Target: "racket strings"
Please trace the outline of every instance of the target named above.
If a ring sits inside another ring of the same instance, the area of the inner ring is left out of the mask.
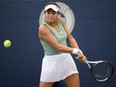
[[[94,78],[95,79],[99,81],[104,81],[108,79],[112,74],[113,70],[112,66],[108,63],[106,62],[101,62],[103,63],[99,63],[93,66],[91,71],[92,75]]]

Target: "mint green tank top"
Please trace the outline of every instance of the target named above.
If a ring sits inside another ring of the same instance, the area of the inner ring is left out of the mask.
[[[46,24],[47,28],[48,26],[51,31],[53,35],[57,40],[59,43],[60,44],[67,46],[67,41],[66,43],[67,37],[67,35],[61,23],[57,20],[56,23],[57,23],[60,30],[60,32],[57,32],[55,29],[45,22],[44,23],[45,26]],[[40,41],[43,47],[45,54],[46,55],[53,55],[63,53],[55,49],[51,46],[45,41],[41,39],[40,40]]]

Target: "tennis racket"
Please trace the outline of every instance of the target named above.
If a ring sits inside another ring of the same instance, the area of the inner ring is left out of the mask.
[[[88,66],[90,70],[92,76],[96,81],[101,82],[107,81],[112,75],[114,70],[113,65],[107,61],[101,60],[99,61],[87,61],[85,62]]]

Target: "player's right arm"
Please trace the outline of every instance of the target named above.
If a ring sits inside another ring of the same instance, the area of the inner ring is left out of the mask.
[[[73,49],[73,48],[65,46],[66,45],[59,44],[57,40],[52,34],[50,30],[47,26],[43,25],[42,24],[39,28],[38,35],[39,33],[39,38],[45,41],[51,46],[55,49],[62,52],[68,53],[72,53]]]

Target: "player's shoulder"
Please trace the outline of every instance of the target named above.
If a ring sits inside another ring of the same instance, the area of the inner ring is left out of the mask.
[[[39,26],[39,31],[49,30],[47,29],[49,28],[45,25],[43,24]]]
[[[43,24],[39,26],[39,30],[47,29],[48,27]]]
[[[48,27],[43,24],[41,26],[40,24],[39,31],[41,34],[45,33],[49,31]]]

